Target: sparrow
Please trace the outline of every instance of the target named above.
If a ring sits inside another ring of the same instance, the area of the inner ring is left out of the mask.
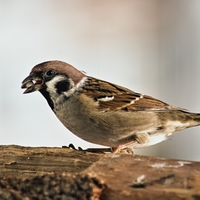
[[[147,95],[135,92],[127,88],[102,80],[89,76],[78,70],[69,64],[61,61],[54,60],[41,63],[33,67],[28,77],[23,80],[21,88],[25,89],[24,94],[31,93],[38,90],[44,97],[55,114],[67,129],[77,136],[89,142],[110,147],[112,148],[114,153],[120,153],[124,151],[132,153],[134,149],[145,147],[159,143],[165,140],[171,135],[181,130],[191,127],[200,125],[200,113],[192,113],[184,109],[170,105],[162,101]]]

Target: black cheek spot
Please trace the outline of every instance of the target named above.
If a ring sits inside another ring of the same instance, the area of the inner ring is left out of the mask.
[[[63,80],[59,82],[55,85],[55,86],[57,93],[60,94],[63,92],[65,92],[69,90],[70,88],[70,82],[67,80]]]

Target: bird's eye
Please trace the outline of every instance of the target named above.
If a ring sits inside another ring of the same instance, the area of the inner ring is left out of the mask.
[[[54,72],[51,68],[49,71],[48,69],[45,73],[45,76],[50,77],[52,77],[54,74]]]

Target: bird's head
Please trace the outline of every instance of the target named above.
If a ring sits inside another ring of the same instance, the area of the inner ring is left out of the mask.
[[[22,82],[21,89],[25,89],[24,94],[31,93],[36,91],[40,91],[42,94],[47,100],[51,107],[52,107],[52,101],[64,93],[65,97],[69,97],[75,90],[77,85],[86,77],[83,73],[72,66],[64,62],[60,61],[47,61],[49,62],[44,62],[35,66],[31,71],[28,77],[25,78]]]

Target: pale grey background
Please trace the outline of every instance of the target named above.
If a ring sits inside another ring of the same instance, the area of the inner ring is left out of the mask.
[[[69,63],[93,76],[126,86],[135,91],[145,93],[177,106],[186,108],[193,111],[200,112],[200,19],[200,0],[85,0],[36,0],[32,1],[24,0],[0,0],[0,108],[0,145],[15,144],[29,146],[62,146],[71,143],[84,148],[97,146],[90,144],[78,138],[68,131],[58,120],[48,106],[44,98],[38,93],[23,95],[20,88],[21,82],[28,74],[34,65],[47,60],[58,59]],[[164,157],[200,161],[200,127],[180,132],[173,136],[167,141],[155,146],[135,151],[139,153]]]

